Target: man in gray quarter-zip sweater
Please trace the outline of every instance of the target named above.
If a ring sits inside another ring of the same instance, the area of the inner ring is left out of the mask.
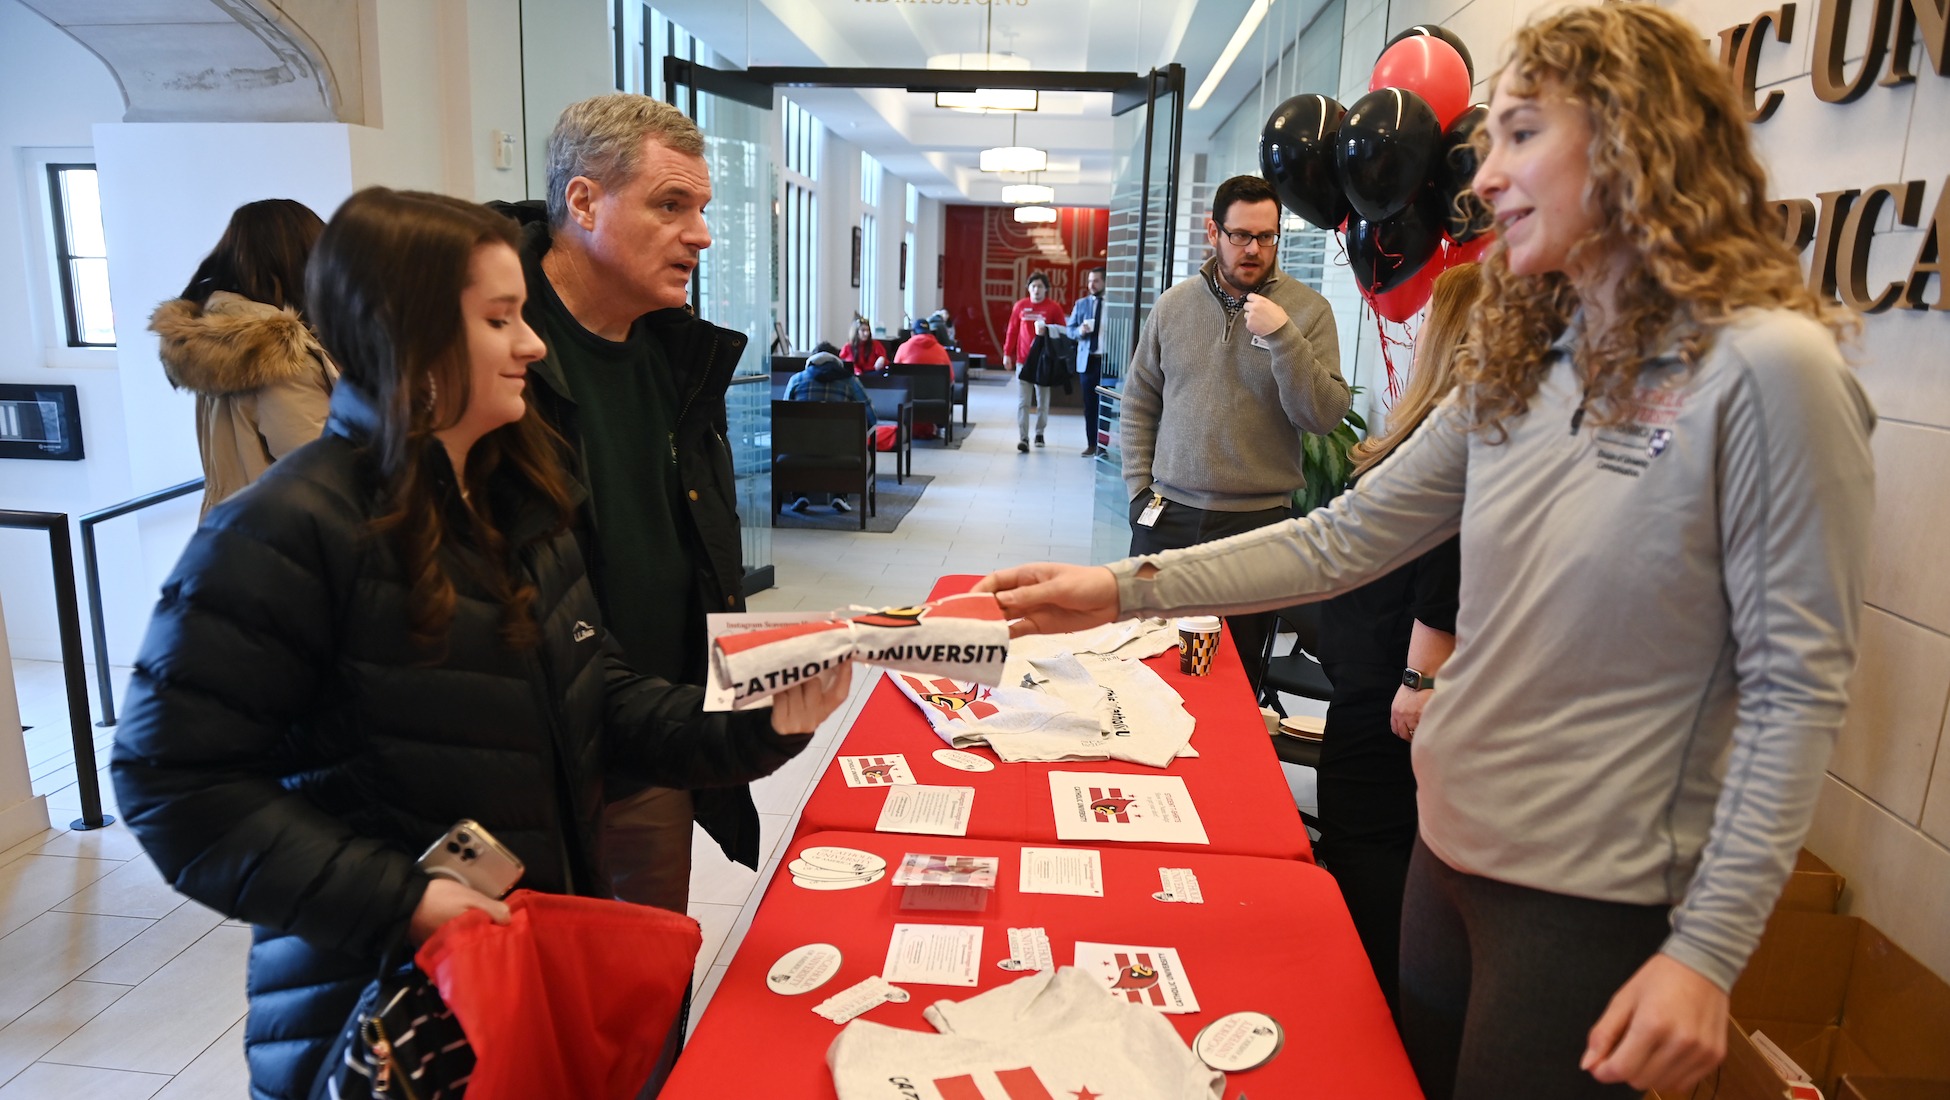
[[[1280,272],[1276,257],[1280,212],[1271,187],[1256,176],[1238,176],[1219,185],[1205,231],[1214,253],[1197,277],[1161,293],[1143,330],[1122,390],[1121,468],[1130,496],[1133,556],[1198,544],[1279,522],[1291,516],[1291,494],[1302,486],[1302,433],[1330,433],[1351,408],[1351,391],[1340,373],[1336,327],[1330,308],[1318,293]],[[1271,615],[1244,615],[1227,619],[1249,675],[1257,683]]]

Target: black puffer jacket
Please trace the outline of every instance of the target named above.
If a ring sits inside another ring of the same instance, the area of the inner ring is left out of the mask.
[[[409,645],[402,568],[389,546],[369,529],[380,508],[378,479],[358,446],[374,430],[370,399],[345,382],[335,392],[326,437],[282,460],[257,484],[212,511],[165,585],[138,660],[113,756],[113,780],[126,821],[168,880],[181,892],[257,927],[249,965],[250,1016],[245,1033],[254,1097],[303,1098],[325,1051],[387,947],[400,938],[425,888],[415,857],[459,817],[477,819],[527,863],[523,887],[603,895],[597,841],[605,773],[684,788],[743,783],[774,771],[809,740],[773,734],[767,714],[701,715],[701,690],[642,677],[627,668],[604,630],[575,539],[545,535],[552,519],[533,493],[512,480],[489,487],[494,515],[537,591],[538,649],[519,653],[499,642],[500,607],[461,581],[449,652],[431,663]],[[443,449],[431,444],[424,459],[459,508]]]
[[[728,441],[726,392],[747,341],[745,334],[711,324],[682,309],[668,309],[648,315],[682,398],[672,440],[689,521],[678,534],[691,547],[699,605],[707,611],[744,611],[742,540],[731,451]],[[756,869],[760,852],[757,812],[748,788],[735,786],[694,791],[694,816],[730,858]],[[572,470],[585,488],[592,483],[584,461],[579,411],[555,350],[530,368],[531,398],[536,409],[569,444]],[[487,204],[523,226],[521,257],[531,290],[526,309],[530,326],[544,332],[537,281],[542,280],[541,259],[552,246],[544,203],[538,201]],[[579,518],[584,554],[594,563],[603,551],[594,508],[584,507]],[[608,797],[621,798],[642,788],[617,778],[610,783]]]

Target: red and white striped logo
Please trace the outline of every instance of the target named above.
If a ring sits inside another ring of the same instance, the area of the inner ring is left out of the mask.
[[[998,1071],[992,1073],[1000,1092],[983,1087],[974,1074],[968,1074],[933,1080],[933,1084],[943,1100],[1056,1100],[1033,1069],[1025,1067]]]
[[[864,760],[860,770],[860,778],[865,785],[892,785],[892,762],[882,757],[871,757]]]

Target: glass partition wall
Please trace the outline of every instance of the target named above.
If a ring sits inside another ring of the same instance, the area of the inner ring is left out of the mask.
[[[702,254],[693,284],[693,305],[700,317],[717,325],[742,332],[748,338],[727,394],[727,440],[732,453],[747,595],[773,585],[770,412],[771,391],[766,356],[773,339],[775,173],[772,168],[770,88],[667,57],[664,68],[666,97],[696,121],[704,134],[713,192],[709,220],[714,244]]]
[[[1118,101],[1123,110],[1114,117],[1116,155],[1107,246],[1102,350],[1104,398],[1100,401],[1091,550],[1094,560],[1107,561],[1125,556],[1129,546],[1128,493],[1121,475],[1120,422],[1121,404],[1116,395],[1144,324],[1157,298],[1178,276],[1185,249],[1180,232],[1179,160],[1182,146],[1184,81],[1182,68],[1174,65],[1139,80],[1142,94]]]

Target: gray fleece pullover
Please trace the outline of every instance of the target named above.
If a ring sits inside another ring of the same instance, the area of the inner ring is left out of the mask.
[[[1303,484],[1301,433],[1331,433],[1351,407],[1351,393],[1340,373],[1335,321],[1325,298],[1273,267],[1257,292],[1288,312],[1289,322],[1263,339],[1251,336],[1241,315],[1230,315],[1210,284],[1218,260],[1213,256],[1195,278],[1178,283],[1160,295],[1145,324],[1121,394],[1121,467],[1131,498],[1150,487],[1169,500],[1211,511],[1253,511],[1285,505]]]
[[[1729,989],[1751,953],[1810,822],[1854,661],[1873,494],[1870,405],[1824,329],[1794,312],[1750,311],[1724,329],[1693,371],[1665,358],[1646,364],[1633,421],[1609,428],[1582,423],[1583,389],[1563,338],[1547,375],[1501,445],[1466,430],[1466,412],[1453,398],[1350,492],[1310,517],[1181,551],[1114,564],[1124,616],[1266,609],[1345,592],[1461,533],[1462,567],[1458,643],[1412,745],[1423,839],[1442,861],[1463,872],[1560,894],[1674,907],[1664,953]],[[1146,559],[1159,569],[1149,580],[1134,575]]]

